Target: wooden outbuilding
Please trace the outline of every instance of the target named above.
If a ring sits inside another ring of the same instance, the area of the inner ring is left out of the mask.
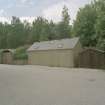
[[[0,56],[0,63],[3,64],[12,64],[13,62],[13,50],[9,49],[3,49],[2,51],[1,49]]]
[[[86,68],[94,68],[105,69],[105,51],[103,51],[93,48],[85,48],[79,55],[79,67]]]
[[[49,66],[64,67],[76,67],[78,64],[78,56],[82,49],[82,47],[78,37],[74,38],[66,39],[57,40],[47,41],[40,42],[36,42],[27,50],[28,54],[28,64],[33,65],[40,65]]]

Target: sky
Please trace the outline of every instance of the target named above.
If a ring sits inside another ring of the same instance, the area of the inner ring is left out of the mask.
[[[15,16],[20,17],[21,21],[28,20],[30,22],[32,22],[37,16],[41,16],[49,20],[54,20],[52,21],[57,22],[61,20],[61,12],[64,5],[66,5],[68,7],[70,16],[71,18],[71,23],[74,19],[75,21],[76,15],[78,10],[86,4],[90,3],[92,1],[90,0],[0,0],[0,21],[4,22],[6,22],[4,21],[9,22],[12,16]]]

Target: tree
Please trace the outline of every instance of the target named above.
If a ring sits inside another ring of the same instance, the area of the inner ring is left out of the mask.
[[[104,50],[105,50],[105,1],[104,0],[100,0],[96,2],[97,16],[98,14],[97,18],[98,16],[95,27],[96,29],[96,33],[98,41],[97,42],[97,48]]]
[[[39,17],[33,22],[32,31],[32,42],[39,41],[49,40],[50,32],[50,28],[48,20],[45,19],[41,17]]]
[[[22,45],[24,45],[24,43],[25,39],[24,41],[25,36],[24,31],[25,33],[24,28],[24,26],[19,19],[20,18],[14,17],[13,16],[11,23],[11,33],[9,35],[9,40],[8,38],[9,44],[10,46],[8,47],[12,48],[16,48]]]
[[[66,24],[67,25],[69,25],[70,21],[70,17],[68,12],[68,8],[65,6],[63,7],[62,16],[62,22]]]
[[[56,28],[57,34],[58,39],[67,38],[69,38],[71,34],[71,27],[69,23],[70,23],[70,17],[68,11],[68,9],[65,5],[62,12],[62,18],[61,22],[58,23]]]
[[[23,24],[24,26],[24,45],[32,44],[31,39],[31,31],[32,27],[28,21],[27,23],[26,19]]]
[[[49,24],[49,30],[48,35],[49,33],[48,38],[50,40],[52,40],[57,39],[57,35],[56,28],[57,25],[51,20]]]
[[[11,24],[13,25],[18,24],[20,23],[20,19],[18,17],[12,16]]]
[[[6,33],[5,25],[1,23],[0,24],[0,49],[2,49],[6,48],[7,44],[7,40]]]
[[[83,46],[96,46],[97,42],[97,37],[95,33],[95,25],[97,17],[97,13],[95,8],[93,4],[89,4],[87,5],[83,8],[80,9],[77,14],[76,20],[74,21],[73,28],[73,33],[75,36],[79,36],[80,38],[80,40]]]

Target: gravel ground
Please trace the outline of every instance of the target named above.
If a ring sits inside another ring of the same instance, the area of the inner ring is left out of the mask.
[[[38,66],[18,66],[4,65],[0,65],[0,105],[105,105],[105,72],[101,70],[85,69],[62,68],[57,68]]]

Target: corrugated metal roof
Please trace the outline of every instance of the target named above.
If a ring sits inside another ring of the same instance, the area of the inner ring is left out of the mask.
[[[70,49],[74,48],[77,43],[79,40],[79,38],[77,37],[73,38],[67,39],[56,40],[48,41],[36,42],[26,51],[30,51],[43,50],[48,50],[61,49]]]

